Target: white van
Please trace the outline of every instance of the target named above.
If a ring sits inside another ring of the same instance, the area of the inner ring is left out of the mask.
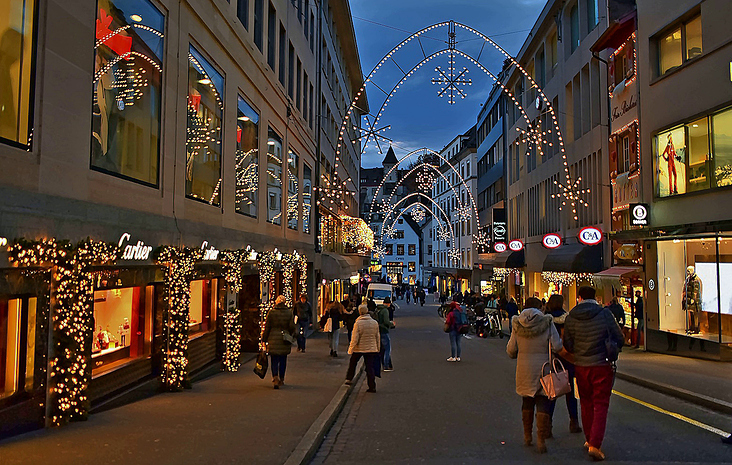
[[[393,286],[390,284],[372,283],[368,285],[367,294],[367,299],[371,299],[378,305],[383,304],[384,298],[389,297],[393,303],[394,302],[393,293]]]

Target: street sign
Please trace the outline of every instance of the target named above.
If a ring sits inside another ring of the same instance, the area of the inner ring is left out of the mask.
[[[562,242],[562,238],[556,234],[551,233],[543,236],[542,242],[543,246],[549,249],[555,249],[561,246]]]
[[[630,204],[629,207],[631,215],[631,221],[632,225],[637,226],[647,226],[650,224],[649,211],[649,205],[647,204],[635,203],[637,204]]]
[[[602,240],[602,232],[600,229],[593,227],[586,227],[581,229],[578,235],[578,238],[580,242],[586,245],[594,245],[599,244]]]
[[[508,244],[508,248],[513,251],[519,251],[523,249],[524,245],[523,241],[522,241],[518,239],[513,239],[515,240],[511,240]]]

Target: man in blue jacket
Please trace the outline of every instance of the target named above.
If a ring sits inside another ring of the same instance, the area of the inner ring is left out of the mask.
[[[582,421],[586,438],[585,447],[593,460],[604,460],[604,453],[600,450],[605,432],[608,408],[614,380],[614,374],[611,357],[608,348],[614,344],[618,350],[622,347],[624,338],[619,326],[609,309],[601,307],[595,299],[595,288],[584,286],[578,289],[578,304],[570,311],[565,320],[563,340],[564,348],[570,355],[575,365],[575,373],[580,400]]]

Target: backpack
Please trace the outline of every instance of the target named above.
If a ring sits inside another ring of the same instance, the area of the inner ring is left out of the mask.
[[[466,313],[454,310],[455,314],[455,327],[457,331],[461,334],[467,334],[469,331],[469,325]]]

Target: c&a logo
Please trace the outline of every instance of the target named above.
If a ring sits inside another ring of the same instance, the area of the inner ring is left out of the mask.
[[[599,244],[602,240],[602,231],[597,228],[593,227],[586,227],[581,229],[578,235],[578,238],[580,242],[586,245],[594,245]]]
[[[560,236],[556,234],[550,234],[545,235],[542,240],[543,246],[549,249],[555,249],[561,246],[562,240]]]
[[[524,245],[523,241],[522,241],[518,239],[513,239],[515,240],[511,240],[508,244],[508,248],[513,251],[519,251],[523,249]]]
[[[496,252],[500,253],[506,251],[507,247],[507,245],[503,242],[496,242],[498,243],[494,243],[493,247]]]

